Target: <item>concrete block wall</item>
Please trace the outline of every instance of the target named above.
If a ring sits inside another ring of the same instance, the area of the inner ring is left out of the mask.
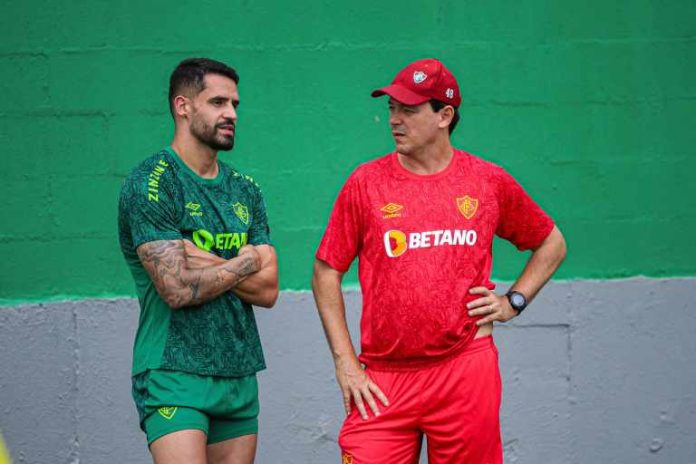
[[[551,284],[521,318],[495,329],[503,381],[502,428],[506,463],[602,464],[690,464],[696,462],[696,341],[691,323],[674,323],[692,320],[696,279],[645,280],[632,279],[616,281],[579,281]],[[57,303],[0,308],[0,349],[4,356],[0,376],[0,425],[16,463],[73,464],[144,463],[151,462],[130,395],[131,346],[137,322],[137,300],[118,299]],[[274,310],[256,312],[269,368],[260,374],[261,415],[257,463],[270,464],[291,461],[315,464],[339,462],[337,436],[343,417],[340,393],[335,382],[333,365],[310,292],[285,292]],[[352,335],[357,342],[360,294],[347,292],[347,311]],[[671,322],[665,322],[665,308],[669,308]]]

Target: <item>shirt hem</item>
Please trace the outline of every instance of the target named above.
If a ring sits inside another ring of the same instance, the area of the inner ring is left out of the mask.
[[[139,368],[132,368],[131,377],[135,377],[150,370],[166,370],[203,376],[237,378],[252,375],[266,369],[265,363],[262,363],[248,370],[238,371],[211,371],[191,369],[187,369],[169,366],[160,365],[156,365]]]
[[[470,349],[473,343],[487,338],[487,336],[480,337],[475,340],[476,331],[472,331],[470,336],[462,340],[456,345],[443,355],[420,358],[412,361],[380,360],[370,359],[361,355],[360,360],[370,370],[390,372],[397,371],[409,371],[427,369],[447,362],[457,357]],[[491,341],[493,336],[488,336]]]

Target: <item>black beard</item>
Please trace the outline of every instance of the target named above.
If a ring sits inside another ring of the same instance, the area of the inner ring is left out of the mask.
[[[216,151],[229,151],[233,149],[234,143],[234,134],[231,138],[218,136],[217,131],[217,126],[206,126],[200,127],[194,123],[190,130],[192,135],[201,142]]]

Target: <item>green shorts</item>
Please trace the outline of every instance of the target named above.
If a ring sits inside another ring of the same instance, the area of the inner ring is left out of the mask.
[[[182,430],[193,429],[202,430],[207,436],[207,443],[211,444],[245,435],[258,433],[258,418],[259,408],[257,378],[255,374],[244,377],[236,378],[205,376],[175,371],[161,370],[150,370],[132,377],[133,387],[132,392],[140,418],[140,426],[147,435],[148,445],[157,439],[167,434]]]

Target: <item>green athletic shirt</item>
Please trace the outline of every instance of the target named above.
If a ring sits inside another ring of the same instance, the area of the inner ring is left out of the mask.
[[[161,298],[136,252],[137,246],[150,241],[189,239],[200,248],[227,259],[235,257],[240,247],[248,243],[253,245],[270,244],[269,231],[265,207],[259,186],[251,179],[218,160],[219,172],[215,179],[203,179],[188,168],[171,148],[166,148],[140,163],[125,179],[120,193],[118,222],[120,246],[134,279],[141,310],[134,346],[132,374],[136,375],[149,369],[167,369],[203,375],[238,377],[252,374],[266,368],[252,306],[229,291],[212,300],[197,306],[173,309]]]

